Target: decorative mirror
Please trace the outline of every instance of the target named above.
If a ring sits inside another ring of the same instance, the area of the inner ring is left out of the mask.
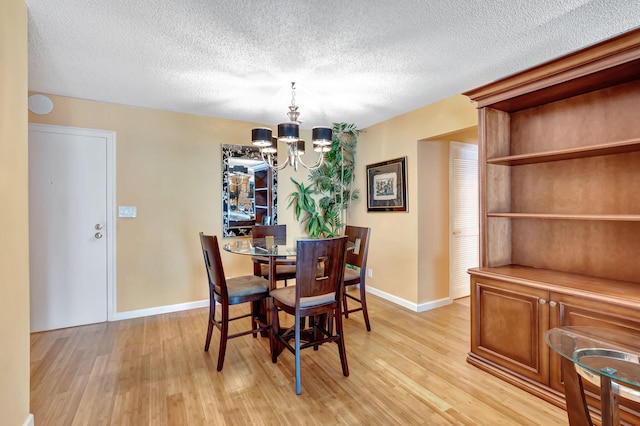
[[[256,224],[277,224],[277,173],[271,171],[261,158],[259,149],[253,146],[222,144],[223,172],[223,190],[222,194],[223,220],[223,237],[250,236],[252,227]]]

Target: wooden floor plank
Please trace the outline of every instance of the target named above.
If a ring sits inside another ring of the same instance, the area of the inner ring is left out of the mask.
[[[247,336],[229,341],[223,372],[216,372],[218,334],[215,330],[209,353],[203,351],[208,309],[202,309],[33,334],[31,340],[31,408],[37,425],[246,425],[406,424],[429,425],[567,425],[567,417],[564,411],[482,371],[465,361],[469,346],[469,300],[461,299],[448,306],[421,313],[415,313],[369,294],[368,299],[372,331],[367,333],[361,314],[355,313],[345,320],[345,337],[350,376],[343,377],[336,345],[322,345],[318,351],[306,350],[302,353],[302,396],[295,395],[294,356],[285,351],[274,365],[270,360],[268,339]]]

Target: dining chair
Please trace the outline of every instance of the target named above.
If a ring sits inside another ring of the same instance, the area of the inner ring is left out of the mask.
[[[273,305],[272,312],[272,348],[279,348],[287,349],[295,355],[296,394],[301,394],[300,359],[300,350],[312,347],[316,350],[322,343],[333,342],[337,343],[344,377],[349,375],[343,331],[341,307],[341,297],[347,238],[343,236],[334,238],[311,240],[298,240],[297,247],[296,285],[271,290]],[[279,314],[280,310],[294,317],[293,325],[287,329],[280,329]],[[272,353],[272,362],[277,362],[279,351],[275,349]],[[303,330],[304,324],[301,320],[305,317],[309,317],[309,325]]]
[[[274,237],[275,241],[282,241],[283,244],[286,243],[286,225],[257,225],[252,227],[252,238],[259,238]],[[296,261],[278,258],[276,261],[276,274],[275,281],[284,281],[284,285],[287,286],[287,280],[294,279],[296,274]],[[253,256],[252,259],[254,263],[254,275],[269,278],[269,271],[268,258],[260,256]]]
[[[222,263],[217,236],[205,235],[201,232],[199,233],[209,285],[210,306],[209,311],[208,327],[204,350],[208,352],[214,326],[220,330],[220,345],[218,354],[217,371],[222,371],[228,339],[251,334],[255,338],[259,332],[270,333],[270,326],[258,320],[260,306],[269,295],[268,281],[264,278],[251,275],[242,276],[226,279]],[[247,317],[251,317],[251,329],[229,334],[229,322]],[[251,307],[250,312],[230,318],[229,306],[250,303]],[[216,319],[216,302],[220,304],[220,320]]]
[[[353,250],[348,250],[346,256],[346,267],[344,273],[343,312],[346,319],[352,313],[362,311],[367,331],[371,331],[370,323],[367,309],[366,296],[366,271],[370,234],[371,228],[351,226],[345,226],[345,236],[347,236],[349,243],[353,245]],[[359,284],[359,298],[347,292],[345,287]],[[349,309],[347,302],[348,298],[360,304],[357,308]]]

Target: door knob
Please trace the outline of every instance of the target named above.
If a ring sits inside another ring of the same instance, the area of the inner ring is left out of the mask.
[[[95,235],[94,235],[96,239],[101,239],[103,235],[101,234],[103,233],[97,232],[96,231]]]
[[[96,224],[95,227],[96,230],[100,230],[104,227],[100,224]]]

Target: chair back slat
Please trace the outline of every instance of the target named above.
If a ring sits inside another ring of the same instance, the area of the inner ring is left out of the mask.
[[[351,226],[345,226],[345,235],[350,243],[354,244],[354,250],[347,250],[346,263],[362,269],[366,269],[366,265],[368,254],[370,228]]]
[[[216,292],[226,299],[227,295],[227,288],[223,265],[222,263],[217,236],[205,235],[200,231],[200,239],[203,252],[204,261],[206,266],[207,275],[211,292]]]
[[[257,225],[252,227],[252,238],[264,238],[268,236],[271,236],[279,240],[284,240],[286,243],[286,225]]]
[[[335,293],[337,301],[340,297],[339,292],[343,277],[345,256],[345,250],[348,238],[344,237],[315,240],[299,240],[297,244],[296,292],[297,299]]]

